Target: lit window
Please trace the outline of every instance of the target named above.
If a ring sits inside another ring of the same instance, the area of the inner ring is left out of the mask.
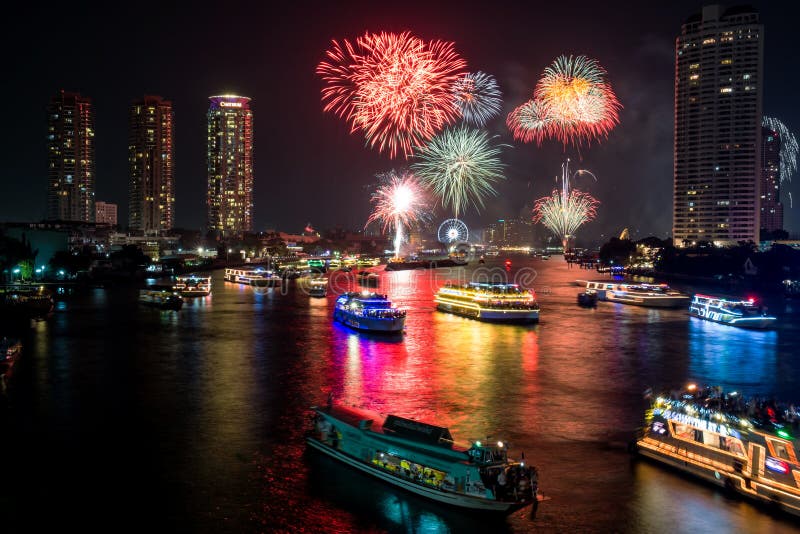
[[[721,88],[720,89],[720,93],[731,93],[733,92],[733,88],[731,87],[723,87]]]

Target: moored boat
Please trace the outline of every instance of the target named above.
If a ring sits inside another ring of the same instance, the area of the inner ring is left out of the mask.
[[[656,397],[646,416],[646,425],[635,444],[635,449],[639,454],[696,476],[724,488],[731,493],[738,494],[775,506],[795,515],[800,515],[800,471],[797,434],[800,417],[793,405],[786,407],[775,402],[743,398],[736,393],[724,394],[719,387],[701,388],[689,385],[685,391]]]
[[[146,289],[140,289],[138,299],[140,303],[150,306],[162,309],[179,310],[183,304],[183,300],[181,296],[174,291],[164,288],[150,288]]]
[[[756,306],[754,299],[738,301],[709,295],[695,294],[689,308],[690,315],[702,319],[738,327],[746,328],[763,329],[775,326],[777,319],[766,314],[766,310],[760,306]]]
[[[448,282],[435,294],[435,301],[439,310],[466,316],[472,318],[486,321],[505,322],[534,322],[539,320],[539,306],[532,291],[525,290],[516,284],[486,283],[478,283],[474,282],[463,285],[456,285]]]
[[[600,281],[586,281],[586,290],[594,290],[597,294],[598,300],[612,302],[616,302],[646,307],[673,308],[688,306],[691,300],[689,296],[673,289],[664,284],[628,283],[619,283]]]
[[[182,298],[202,297],[210,295],[211,291],[211,277],[193,276],[177,276],[174,289]]]
[[[407,311],[395,308],[385,295],[366,291],[364,292],[351,292],[340,295],[336,301],[334,309],[334,320],[358,330],[387,333],[399,333],[403,331]]]
[[[392,415],[385,417],[369,412],[328,403],[328,407],[314,407],[315,418],[314,427],[307,437],[307,444],[314,449],[374,477],[428,499],[465,509],[508,514],[538,501],[538,478],[536,469],[523,461],[517,462],[507,457],[507,445],[501,441],[491,445],[477,441],[468,447],[456,445],[448,429]]]

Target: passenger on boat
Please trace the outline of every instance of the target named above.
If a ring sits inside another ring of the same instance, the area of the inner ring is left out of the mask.
[[[502,500],[505,497],[507,488],[506,487],[507,480],[506,477],[505,470],[501,469],[498,474],[497,479],[497,484],[495,493],[498,500]]]

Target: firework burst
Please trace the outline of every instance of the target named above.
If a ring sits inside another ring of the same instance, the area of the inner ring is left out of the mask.
[[[762,121],[762,125],[778,133],[780,140],[780,149],[779,153],[780,167],[780,182],[790,181],[797,170],[798,148],[798,142],[795,136],[782,121],[776,118],[764,116]]]
[[[599,201],[587,193],[573,189],[566,193],[555,189],[550,196],[541,198],[535,201],[533,222],[541,222],[566,244],[570,238],[574,236],[578,228],[585,223],[594,219]]]
[[[454,50],[453,43],[440,41],[426,42],[405,32],[400,34],[390,33],[367,33],[352,43],[346,40],[341,43],[334,41],[327,53],[327,58],[318,65],[316,71],[326,84],[322,91],[323,110],[333,112],[346,120],[351,125],[351,132],[363,132],[368,146],[377,148],[393,158],[399,153],[409,158],[414,147],[424,144],[445,126],[455,121],[460,114],[450,90],[454,82],[463,75],[466,64]]]
[[[621,106],[611,86],[605,79],[606,72],[596,61],[585,56],[559,56],[544,72],[535,89],[533,99],[519,107],[507,117],[507,123],[515,138],[526,142],[534,140],[539,144],[546,138],[558,140],[564,145],[571,144],[577,146],[607,137],[608,133],[619,123],[619,111]]]
[[[472,204],[477,210],[484,206],[484,196],[497,194],[493,184],[504,178],[503,171],[504,165],[499,158],[502,145],[493,145],[492,140],[498,136],[490,136],[486,132],[462,126],[447,129],[430,141],[427,146],[416,149],[419,162],[413,163],[412,168],[429,188],[440,198],[443,206],[452,209],[456,218]]]
[[[452,91],[454,101],[465,121],[479,127],[483,127],[488,121],[499,114],[502,106],[502,94],[494,77],[482,72],[469,73],[460,78],[453,84]]]
[[[402,241],[402,229],[427,220],[430,212],[427,193],[424,187],[412,173],[406,172],[398,173],[393,170],[391,172],[378,175],[378,185],[370,200],[374,206],[365,226],[375,222],[380,223],[384,232],[395,230],[395,256],[399,257],[399,248]]]

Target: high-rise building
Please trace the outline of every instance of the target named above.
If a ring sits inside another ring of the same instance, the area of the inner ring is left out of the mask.
[[[47,108],[48,122],[48,134],[47,138],[49,166],[48,175],[47,218],[53,220],[95,222],[95,160],[94,137],[94,117],[91,100],[76,93],[61,91],[52,98]]]
[[[207,114],[208,126],[207,138],[208,188],[207,198],[208,218],[208,229],[222,236],[237,235],[253,230],[253,116],[250,106],[250,98],[232,95],[210,96],[210,106]]]
[[[174,223],[174,151],[173,126],[174,120],[172,103],[159,96],[146,96],[130,104],[129,113],[129,227],[149,235],[155,235],[171,230]]]
[[[116,226],[118,221],[117,211],[119,207],[114,203],[109,203],[102,201],[96,201],[95,206],[96,215],[94,220],[98,224],[107,224],[112,226]]]
[[[713,4],[687,19],[676,42],[673,236],[676,247],[703,241],[724,245],[759,239],[762,96],[763,78],[763,30],[757,11],[750,7],[725,8]]]
[[[779,155],[781,147],[781,141],[779,133],[768,128],[762,128],[762,149],[761,153],[762,161],[761,169],[760,204],[761,229],[771,232],[783,229],[783,206],[780,201],[780,162]]]

